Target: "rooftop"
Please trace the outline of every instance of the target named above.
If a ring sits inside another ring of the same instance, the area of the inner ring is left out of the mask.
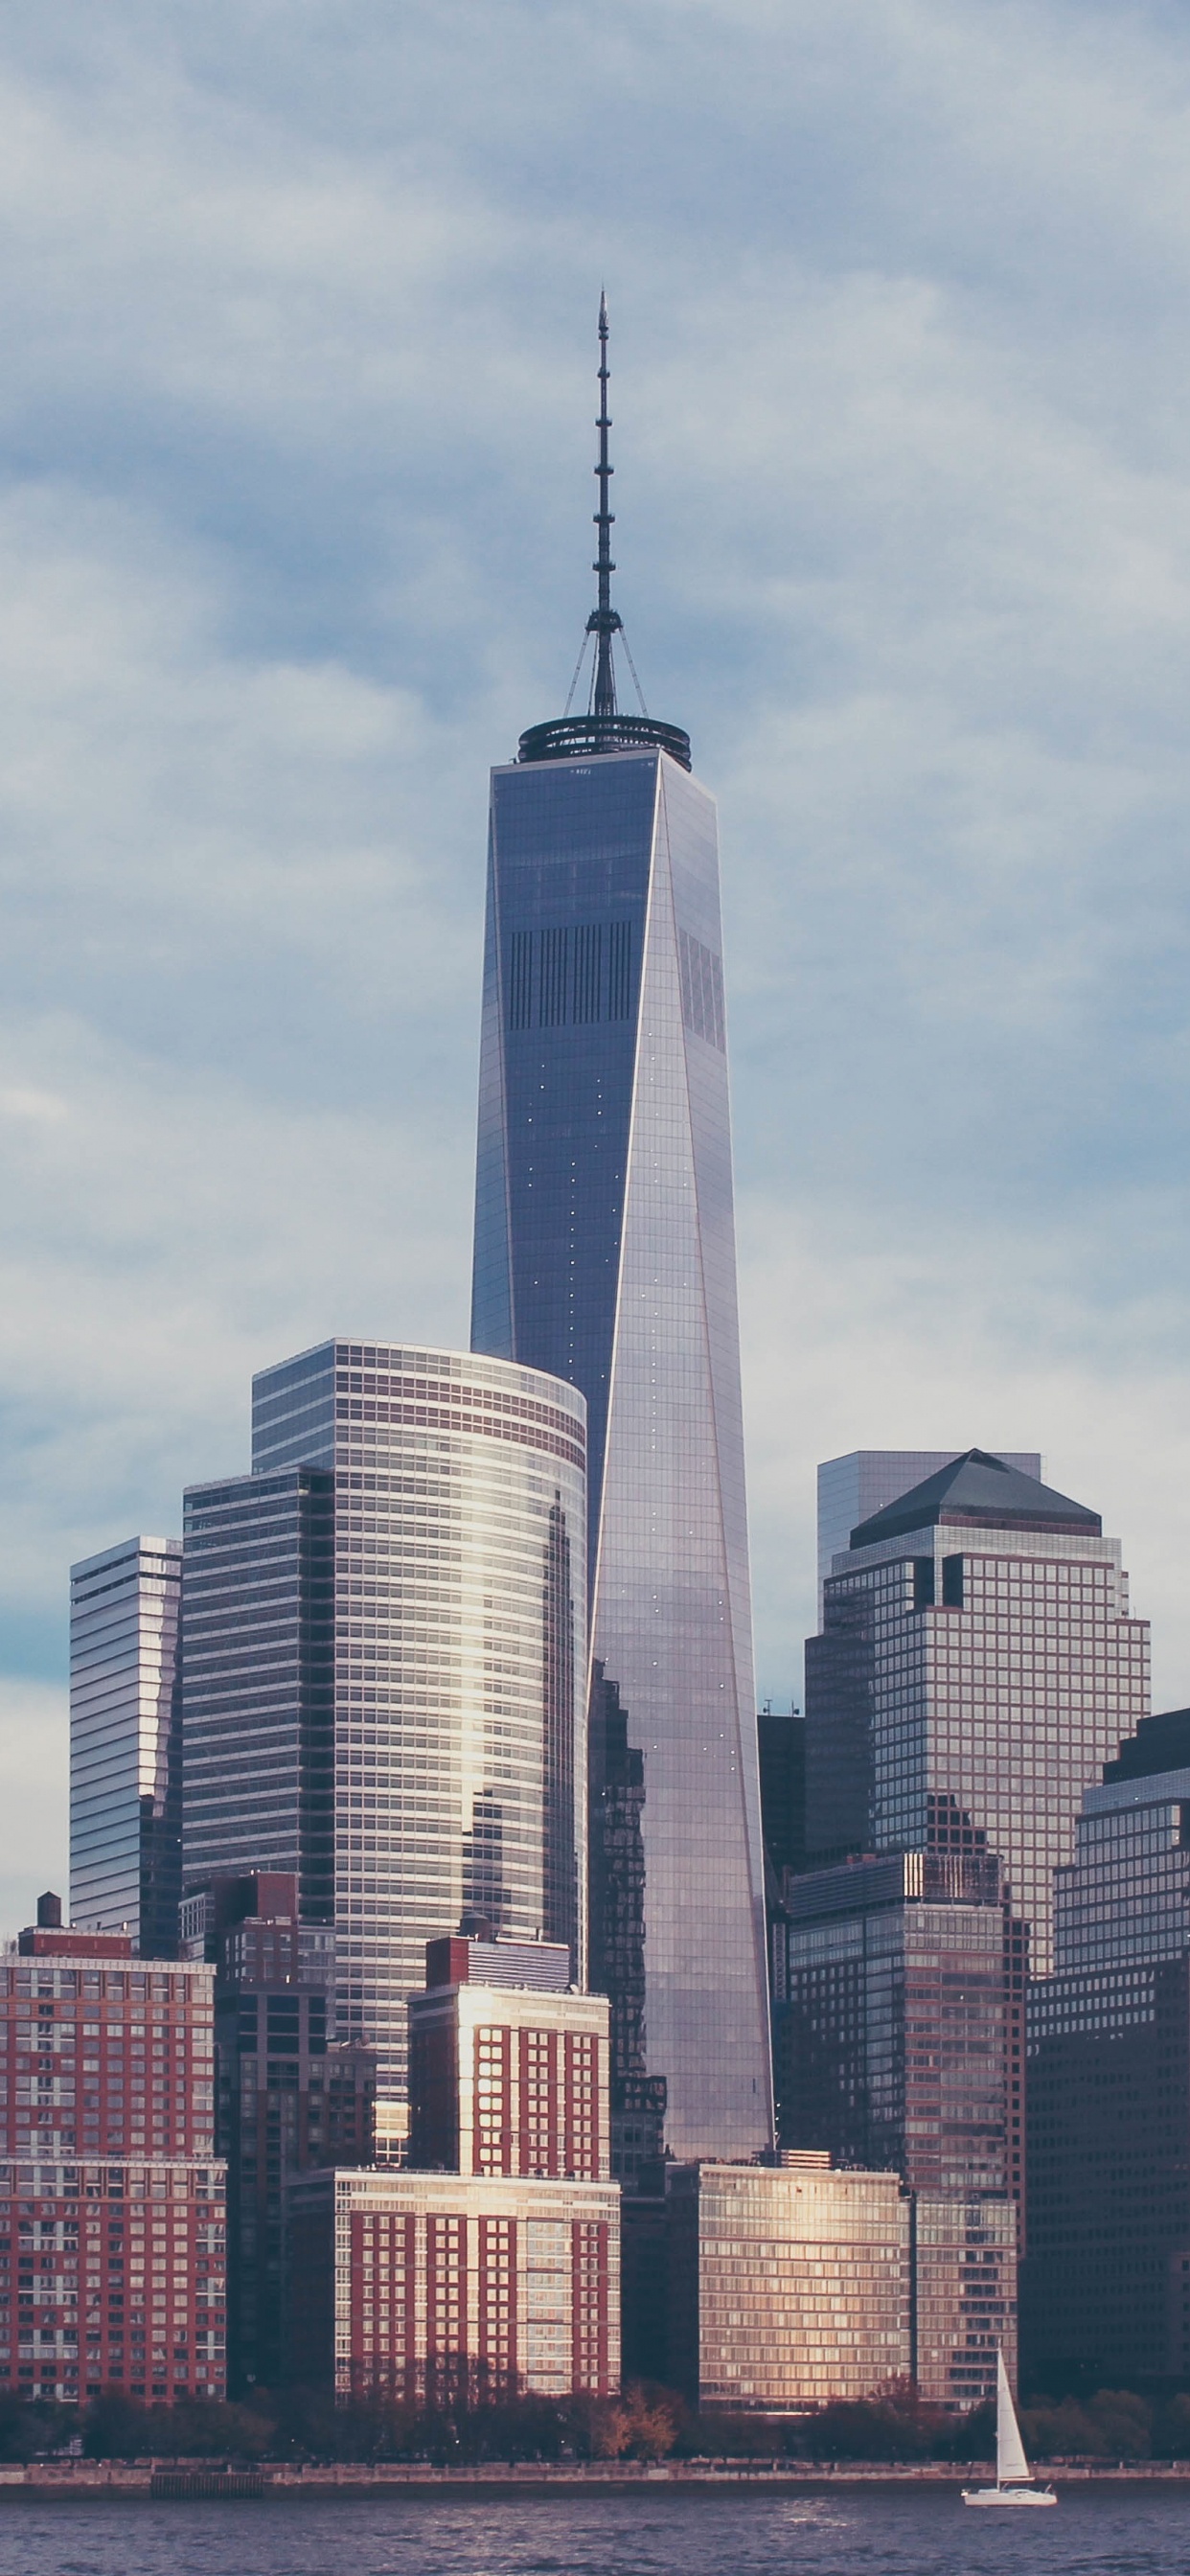
[[[986,1452],[972,1448],[850,1531],[851,1548],[866,1548],[922,1528],[939,1525],[1047,1531],[1094,1538],[1103,1535],[1100,1515]]]

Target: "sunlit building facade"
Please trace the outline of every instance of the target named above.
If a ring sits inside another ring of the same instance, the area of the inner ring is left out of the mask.
[[[476,1911],[499,1933],[564,1942],[581,1983],[586,1939],[585,1777],[586,1773],[585,1405],[575,1388],[513,1364],[452,1353],[336,1340],[258,1376],[254,1388],[253,1474],[187,1493],[184,1603],[185,1874],[188,1887],[256,1867],[296,1872],[303,1919],[334,1923],[339,2038],[367,2035],[378,2051],[377,2150],[396,2153],[406,2126],[406,1997],[422,1984],[426,1943]]]
[[[668,2376],[693,2402],[779,2413],[868,2396],[913,2371],[911,2205],[895,2174],[832,2170],[829,2155],[807,2153],[777,2167],[706,2163],[667,2169],[665,2199],[668,2307]]]
[[[745,1506],[728,1095],[715,806],[676,756],[649,742],[584,758],[528,755],[492,776],[472,1345],[548,1369],[582,1387],[590,1408],[592,1650],[627,1711],[644,1766],[645,2041],[648,2074],[668,2081],[667,2139],[676,2153],[750,2152],[768,2142],[771,2121],[762,1867]]]

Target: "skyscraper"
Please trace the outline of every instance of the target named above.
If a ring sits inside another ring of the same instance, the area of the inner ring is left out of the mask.
[[[583,1397],[572,1386],[490,1358],[333,1340],[255,1378],[252,1475],[191,1489],[185,1499],[183,1625],[186,1887],[258,1869],[296,1872],[303,1920],[335,1924],[338,2037],[372,2039],[378,2052],[377,2139],[383,2153],[404,2135],[407,1995],[422,1982],[425,1943],[473,1908],[501,1932],[565,1941],[581,1982],[586,1954],[585,1445]]]
[[[768,2142],[771,2124],[763,1890],[742,1439],[732,1186],[715,806],[690,774],[690,742],[678,728],[618,710],[612,648],[622,622],[611,604],[606,311],[600,308],[598,603],[588,623],[594,660],[588,712],[531,728],[515,761],[492,772],[472,1330],[473,1348],[549,1370],[580,1387],[588,1400],[593,1655],[627,1710],[644,1765],[645,2041],[649,2076],[668,2080],[668,2140],[677,2154],[747,2154]]]
[[[1026,2349],[1035,2377],[1051,2388],[1162,2387],[1190,2374],[1190,1712],[1184,1709],[1146,1719],[1084,1796],[1073,1863],[1056,1871],[1054,1974],[1032,1986],[1029,1997],[1028,2126],[1031,2222],[1022,2311]]]
[[[178,1662],[181,1542],[137,1536],[76,1564],[71,1570],[70,1912],[79,1925],[128,1934],[142,1955],[176,1956],[180,1868],[180,1696]]]
[[[824,1631],[807,1646],[806,1723],[807,1850],[813,1862],[860,1852],[989,1850],[1005,1862],[1014,1913],[1028,1924],[1031,1973],[1047,1974],[1051,1963],[1052,1871],[1071,1857],[1080,1795],[1118,1743],[1148,1712],[1148,1626],[1130,1617],[1119,1542],[1103,1536],[1099,1514],[974,1449],[857,1526],[825,1587]]]
[[[821,1616],[823,1583],[831,1573],[834,1554],[848,1550],[851,1530],[894,1502],[901,1495],[952,1463],[959,1453],[953,1450],[858,1450],[820,1463],[817,1472],[817,1523],[819,1606]],[[1006,1465],[1040,1481],[1044,1463],[1040,1453],[996,1449],[995,1455]]]

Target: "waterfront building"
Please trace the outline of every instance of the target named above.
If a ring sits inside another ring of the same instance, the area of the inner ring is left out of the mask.
[[[294,1875],[259,1873],[242,1879],[218,1881],[182,1909],[193,1941],[200,1911],[207,1916],[209,1953],[215,1960],[216,2142],[227,2169],[228,2287],[228,2386],[233,2396],[280,2385],[287,2371],[283,2328],[284,2190],[291,2174],[324,2165],[370,2165],[374,2155],[375,2056],[362,2039],[336,2040],[334,1934],[328,1927],[301,1923]]]
[[[77,1563],[71,1570],[70,1651],[70,1912],[76,1923],[103,1931],[127,1931],[141,1955],[170,1957],[176,1950],[180,1871],[180,1697],[178,1655],[181,1542],[137,1536]]]
[[[0,1954],[0,2062],[5,2070],[0,2126],[0,2388],[72,2401],[113,2387],[152,2402],[225,2394],[225,2172],[213,2151],[212,1976],[202,1964],[140,1966],[127,1936],[83,1933],[61,1925],[59,1901],[42,1897],[38,1921]]]
[[[995,1852],[1005,1864],[1014,1915],[1027,1928],[1031,1972],[1044,1975],[1051,1967],[1052,1872],[1071,1857],[1081,1789],[1148,1710],[1148,1626],[1130,1616],[1119,1542],[1103,1537],[1099,1515],[981,1451],[971,1451],[854,1528],[826,1583],[823,1631],[807,1645],[806,1710],[807,1849],[812,1861],[894,1851]]]
[[[613,2394],[619,2387],[619,2189],[613,2183],[548,2181],[493,2174],[327,2171],[298,2176],[289,2184],[289,2345],[294,2376],[304,2385],[332,2387],[339,2397],[379,2393],[416,2403],[523,2389],[549,2396]]]
[[[407,1996],[421,1984],[426,1942],[474,1909],[507,1934],[563,1942],[580,1983],[586,1958],[586,1822],[585,1405],[577,1389],[521,1366],[469,1355],[333,1340],[255,1379],[252,1474],[189,1490],[185,1503],[183,1723],[186,1771],[184,1862],[187,1888],[259,1869],[296,1874],[302,1920],[334,1928],[337,2032],[377,2048],[377,2152],[399,2156],[407,2127]]]
[[[588,711],[528,729],[514,761],[492,772],[480,1086],[472,1347],[550,1371],[583,1389],[590,1425],[592,1652],[626,1707],[643,1762],[645,2044],[648,2077],[667,2081],[667,2137],[676,2154],[754,2152],[772,2136],[763,1881],[752,1659],[716,816],[711,798],[691,775],[689,739],[678,728],[618,709],[613,654],[621,619],[611,606],[606,314],[601,312],[598,605],[589,621],[594,666]]]
[[[668,2378],[692,2403],[778,2413],[797,2412],[837,2399],[866,2397],[913,2371],[911,2205],[894,2172],[832,2171],[828,2155],[808,2153],[765,2167],[710,2162],[666,2168],[665,2191]]]
[[[576,1993],[569,1986],[569,1958],[564,1946],[456,1936],[428,1944],[425,1991],[410,1998],[411,2168],[580,2180],[607,2179],[610,2169],[609,2104],[609,2003],[603,1996]]]
[[[1074,1861],[1055,1874],[1055,1972],[1030,1988],[1028,2076],[1029,2258],[1022,2287],[1022,2328],[1034,2384],[1087,2391],[1102,2386],[1161,2389],[1190,2379],[1190,1709],[1158,1714],[1143,1723],[1084,1796]]]
[[[775,1983],[782,2003],[777,2084],[783,2147],[827,2147],[839,2165],[894,2169],[913,2195],[918,2385],[938,2402],[960,2408],[995,2398],[997,2348],[1003,2346],[1011,2373],[1015,2357],[1017,2211],[1022,2185],[1019,2139],[1023,2069],[1023,1962],[999,1861],[986,1851],[898,1853],[788,1879]]]

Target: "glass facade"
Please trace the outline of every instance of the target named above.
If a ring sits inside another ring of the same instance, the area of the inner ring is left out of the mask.
[[[1044,1976],[1052,1966],[1053,1870],[1071,1858],[1079,1796],[1120,1741],[1148,1713],[1148,1623],[1130,1618],[1118,1542],[1046,1527],[976,1528],[938,1521],[839,1555],[825,1589],[824,1632],[807,1644],[807,1842],[811,1852],[992,1849],[1006,1863],[1015,1913],[1027,1922],[1031,1971]]]
[[[667,2169],[669,2379],[695,2402],[779,2412],[805,2409],[839,2398],[863,2398],[913,2371],[910,2204],[895,2175],[831,2171],[825,2154],[776,2168],[715,2164]]]
[[[181,1542],[139,1536],[78,1563],[71,1570],[70,1913],[77,1924],[108,1931],[126,1930],[144,1955],[175,1956],[180,1878],[180,1707],[178,1629],[181,1586]]]
[[[771,2121],[763,1889],[746,1534],[730,1145],[715,817],[711,799],[670,757],[653,750],[516,765],[493,772],[484,989],[472,1340],[475,1348],[548,1369],[583,1389],[590,1419],[592,1652],[620,1697],[642,1758],[647,2075],[668,2081],[668,2138],[676,2154],[750,2153],[768,2142]]]
[[[1086,1792],[1073,1863],[1055,1873],[1055,1974],[1031,1987],[1029,1998],[1028,2129],[1031,2223],[1023,2325],[1033,2369],[1048,2382],[1137,2387],[1185,2380],[1190,2368],[1190,1766],[1178,1770],[1112,1778]],[[1119,1774],[1139,1749],[1135,1738],[1108,1771]]]
[[[335,1922],[339,2036],[367,2035],[378,2049],[377,2136],[400,2138],[406,2097],[406,1997],[423,1983],[426,1943],[475,1910],[499,1932],[566,1942],[579,1980],[585,1968],[585,1449],[583,1397],[572,1387],[496,1360],[335,1340],[255,1379],[252,1476],[187,1494],[184,1596],[185,1873],[188,1886],[257,1867],[297,1870],[305,1919]]]

